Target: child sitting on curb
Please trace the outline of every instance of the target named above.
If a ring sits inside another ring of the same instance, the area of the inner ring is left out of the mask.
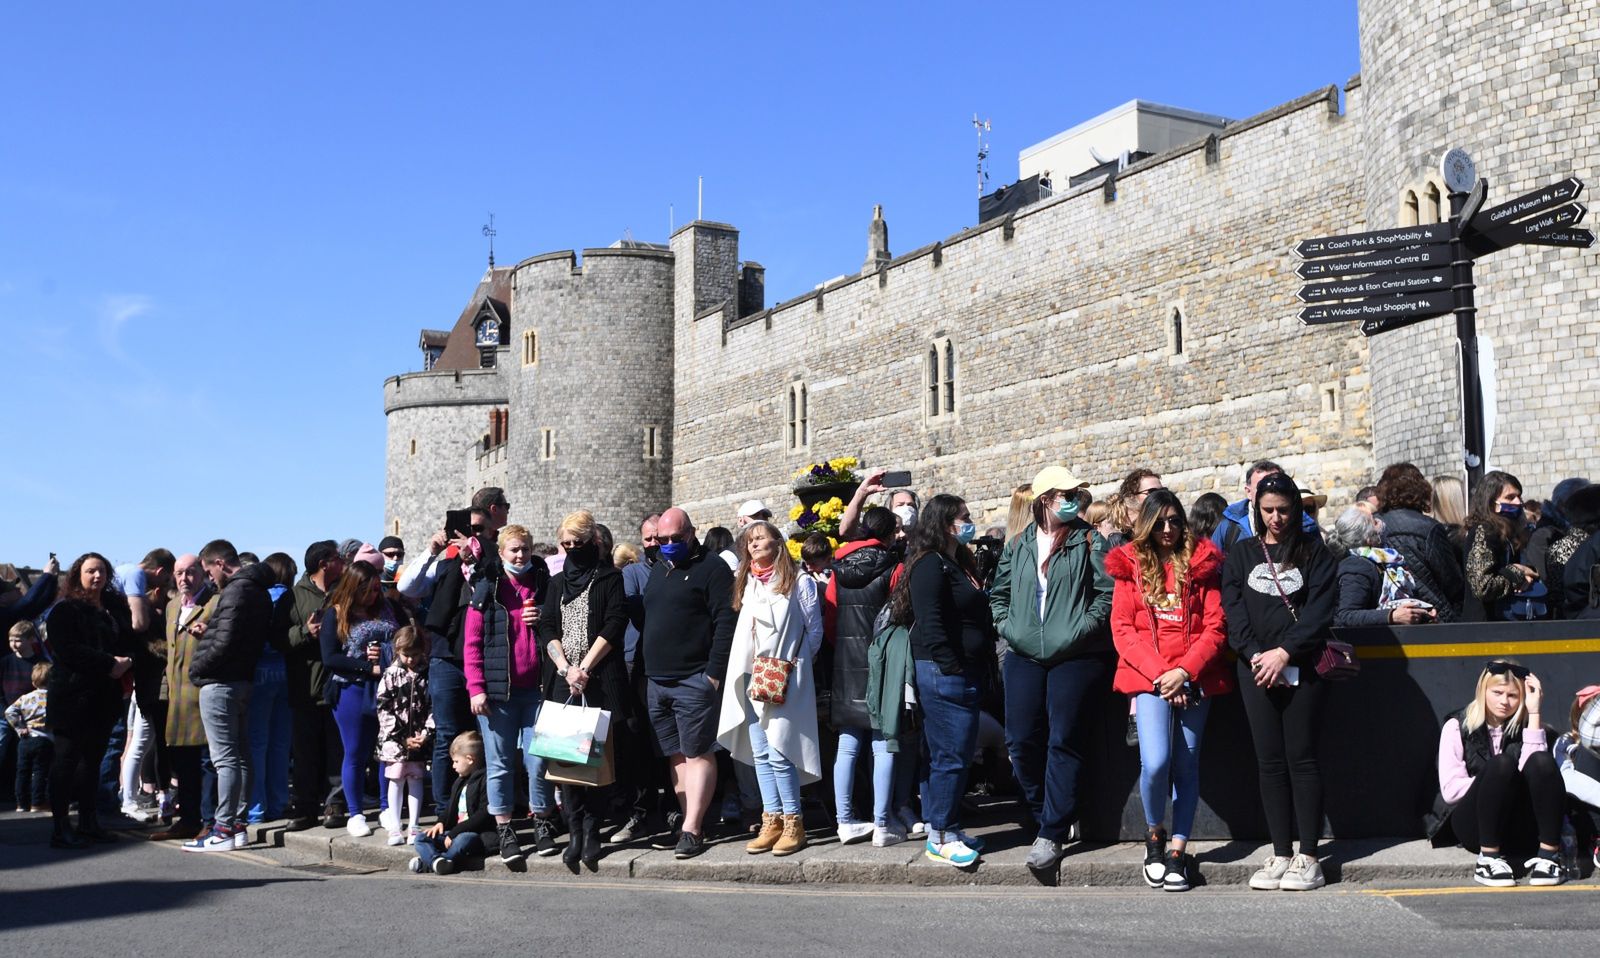
[[[488,810],[483,740],[478,731],[466,731],[452,739],[449,751],[452,766],[458,777],[446,804],[438,810],[440,819],[417,839],[415,845],[417,856],[407,866],[414,873],[430,871],[438,875],[449,875],[458,870],[463,859],[470,857],[483,857],[498,846],[496,818]]]

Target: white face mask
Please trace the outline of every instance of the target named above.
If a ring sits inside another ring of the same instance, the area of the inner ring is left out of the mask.
[[[915,507],[910,505],[901,505],[892,510],[895,515],[899,518],[903,529],[908,530],[914,526],[917,516],[917,511]]]

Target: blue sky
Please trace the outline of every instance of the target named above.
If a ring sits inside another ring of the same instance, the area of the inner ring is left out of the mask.
[[[694,217],[697,176],[705,176],[705,216],[740,227],[742,256],[766,265],[768,303],[860,267],[872,204],[884,203],[895,253],[934,241],[976,221],[973,112],[992,118],[991,187],[1015,179],[1017,151],[1129,99],[1142,98],[1242,119],[1359,70],[1355,2],[1159,3],[1011,7],[979,3],[769,4],[322,3],[10,5],[0,19],[0,327],[9,402],[9,449],[0,468],[0,560],[32,564],[93,549],[130,562],[157,544],[185,552],[220,534],[262,554],[282,548],[298,558],[314,538],[382,535],[384,466],[383,378],[418,368],[417,330],[450,326],[486,265],[480,226],[495,211],[501,264],[549,250],[607,245],[624,235],[663,242],[672,206],[678,225]]]

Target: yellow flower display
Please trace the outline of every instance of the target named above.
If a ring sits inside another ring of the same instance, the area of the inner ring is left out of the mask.
[[[797,562],[801,561],[801,554],[802,544],[800,540],[794,539],[789,539],[786,544],[788,551],[792,559]]]

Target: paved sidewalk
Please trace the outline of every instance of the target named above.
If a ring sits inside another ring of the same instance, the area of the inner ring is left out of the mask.
[[[1073,843],[1055,875],[1038,875],[1025,866],[1028,840],[1019,829],[998,826],[973,830],[990,842],[977,868],[966,871],[925,859],[920,840],[882,849],[864,843],[842,846],[829,828],[810,831],[811,846],[785,858],[745,853],[743,834],[714,837],[705,854],[679,862],[670,851],[651,850],[646,842],[607,846],[596,873],[600,878],[738,882],[768,884],[823,883],[846,884],[1060,886],[1142,886],[1143,845],[1132,843],[1105,845]],[[1470,883],[1472,856],[1459,849],[1434,849],[1425,841],[1333,840],[1325,844],[1323,862],[1328,879],[1346,883],[1435,882]],[[406,846],[389,847],[382,832],[363,839],[320,827],[301,832],[285,832],[280,822],[252,827],[252,839],[323,855],[333,862],[402,869],[414,853]],[[1241,886],[1269,853],[1268,847],[1251,842],[1197,842],[1192,844],[1203,883],[1215,886]],[[530,854],[525,874],[540,878],[571,875],[557,855],[542,859]],[[495,855],[485,863],[485,872],[504,876],[509,872]]]

